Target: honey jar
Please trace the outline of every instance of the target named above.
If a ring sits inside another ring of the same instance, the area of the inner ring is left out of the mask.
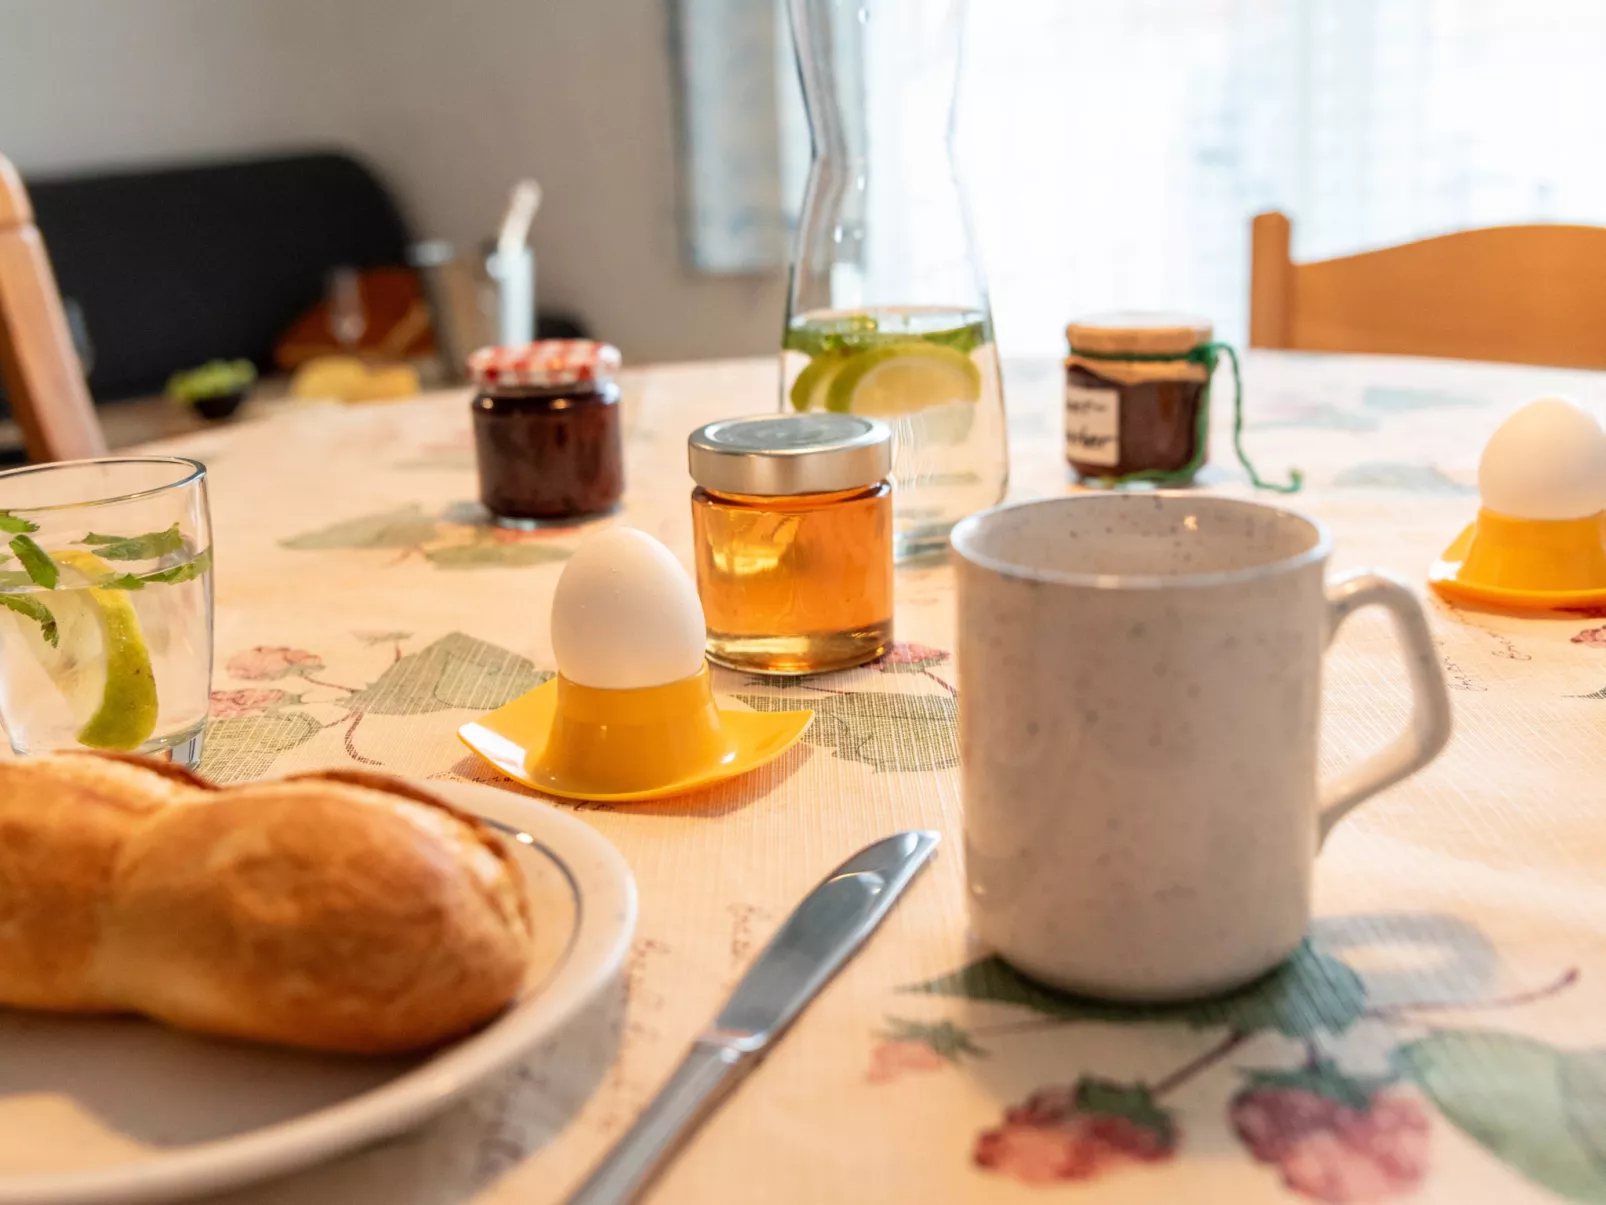
[[[518,347],[487,347],[470,355],[467,368],[479,390],[471,405],[482,502],[501,527],[532,527],[548,521],[573,519],[605,513],[616,506],[624,489],[619,390],[613,379],[621,360],[616,347],[587,340],[546,340]]]
[[[707,658],[727,667],[767,674],[799,675],[843,669],[875,659],[891,646],[893,622],[893,529],[890,428],[879,420],[832,411],[711,422],[688,439],[697,584],[707,623]]]

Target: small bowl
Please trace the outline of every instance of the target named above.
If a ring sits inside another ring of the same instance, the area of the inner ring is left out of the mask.
[[[242,404],[247,396],[247,390],[243,389],[227,394],[195,399],[191,404],[196,412],[202,417],[211,421],[219,421],[232,417]]]

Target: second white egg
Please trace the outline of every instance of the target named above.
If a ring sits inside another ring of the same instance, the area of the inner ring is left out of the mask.
[[[1564,520],[1586,518],[1606,508],[1606,433],[1595,418],[1565,398],[1545,398],[1526,405],[1507,418],[1489,438],[1479,464],[1478,481],[1482,505],[1490,511],[1512,518],[1535,520]]]

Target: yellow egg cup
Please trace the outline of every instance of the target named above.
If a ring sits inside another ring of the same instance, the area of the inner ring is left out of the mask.
[[[801,738],[813,718],[813,711],[759,712],[720,709],[715,705],[707,663],[695,675],[666,685],[634,690],[608,690],[578,685],[560,675],[458,730],[464,744],[493,767],[517,781],[548,794],[571,799],[610,802],[641,801],[679,794],[751,771],[781,755]]]
[[[1450,600],[1518,610],[1544,610],[1571,607],[1606,605],[1606,512],[1576,520],[1519,520],[1480,508],[1476,521],[1461,532],[1429,570],[1429,583],[1436,592]]]

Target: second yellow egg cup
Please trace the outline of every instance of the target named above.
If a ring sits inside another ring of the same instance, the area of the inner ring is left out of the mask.
[[[1429,570],[1429,583],[1436,592],[1450,600],[1516,610],[1535,610],[1606,605],[1606,512],[1579,519],[1553,520],[1518,519],[1501,515],[1484,508],[1441,555]]]

